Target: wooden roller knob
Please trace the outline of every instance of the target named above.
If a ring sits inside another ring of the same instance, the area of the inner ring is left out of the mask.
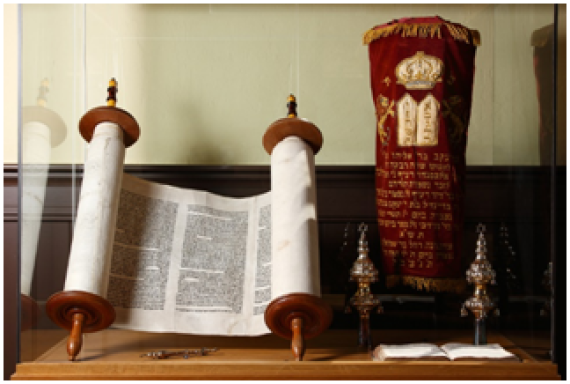
[[[81,349],[83,340],[83,324],[86,317],[81,313],[74,313],[72,321],[72,327],[70,335],[68,339],[67,347],[68,357],[69,361],[75,361],[76,357],[79,353]]]
[[[303,319],[300,317],[292,319],[291,326],[293,334],[292,342],[291,346],[295,361],[302,361],[306,350],[305,341],[303,335]]]
[[[115,311],[111,304],[105,299],[97,295],[88,292],[76,291],[62,291],[51,296],[48,300],[46,306],[46,310],[49,317],[54,323],[62,328],[70,330],[70,334],[67,345],[68,357],[70,361],[75,361],[81,349],[83,341],[82,337],[83,333],[90,333],[99,331],[107,328],[115,321]]]
[[[268,306],[265,312],[265,322],[269,329],[275,334],[286,339],[291,340],[291,348],[295,361],[302,361],[306,349],[305,340],[310,339],[319,335],[328,328],[332,320],[332,310],[328,304],[319,297],[305,293],[292,293],[275,298]]]
[[[292,136],[298,137],[305,141],[311,148],[314,154],[318,153],[323,143],[323,137],[317,126],[306,120],[297,118],[296,108],[297,104],[294,96],[290,94],[288,101],[288,117],[280,119],[271,124],[266,131],[262,139],[262,143],[267,153],[271,155],[274,147],[287,137]]]
[[[297,105],[295,96],[292,94],[291,94],[288,99],[288,103],[287,105],[288,109],[288,113],[287,117],[290,118],[292,118],[297,117],[297,113],[296,109]]]
[[[125,147],[129,147],[137,141],[140,135],[140,128],[136,120],[131,114],[124,110],[116,107],[117,82],[114,78],[109,81],[107,102],[107,106],[96,107],[87,112],[81,119],[79,123],[79,130],[82,136],[87,142],[91,142],[96,126],[101,123],[108,122],[117,124],[123,131],[123,139]]]
[[[109,86],[107,89],[108,93],[107,102],[107,106],[115,107],[116,105],[117,99],[116,95],[118,91],[117,86],[117,82],[113,77],[109,82]]]

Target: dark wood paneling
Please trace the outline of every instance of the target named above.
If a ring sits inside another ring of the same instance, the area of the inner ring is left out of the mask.
[[[4,225],[4,319],[4,380],[9,380],[11,375],[14,371],[18,356],[18,312],[19,286],[17,277],[18,271],[18,243],[17,245],[18,231],[17,222],[5,222]]]
[[[540,167],[507,167],[473,166],[467,168],[466,187],[466,218],[474,221],[501,216],[522,218],[532,220],[535,216],[536,196],[549,196],[549,169]],[[270,190],[270,171],[268,166],[131,166],[127,165],[124,172],[152,181],[187,188],[202,189],[228,196],[242,197]],[[349,217],[368,218],[375,221],[375,187],[373,166],[316,166],[319,211],[320,219],[333,220],[343,220]],[[57,220],[61,217],[65,219],[70,215],[72,206],[71,183],[75,179],[79,188],[82,175],[82,166],[77,166],[74,172],[69,166],[53,165],[50,170],[44,211],[46,220]],[[6,220],[16,220],[17,170],[15,166],[7,165],[4,170],[5,196],[4,215]],[[559,184],[565,181],[565,169],[559,172],[563,179]]]
[[[541,287],[540,273],[544,270],[549,259],[550,210],[549,205],[549,169],[542,167],[477,167],[467,167],[463,253],[467,264],[473,258],[476,239],[475,228],[480,221],[488,226],[487,242],[491,258],[500,223],[504,222],[509,227],[512,243],[521,265],[520,277],[525,283],[526,294],[536,293]],[[323,291],[327,293],[339,293],[339,285],[346,277],[346,269],[338,255],[346,225],[350,222],[354,232],[357,223],[364,222],[369,225],[369,242],[372,260],[380,266],[380,251],[376,220],[374,166],[317,166],[316,174]],[[241,197],[264,192],[270,189],[270,170],[268,166],[140,166],[126,165],[125,172],[152,181],[187,188],[206,190],[223,195]],[[83,167],[72,168],[64,165],[51,166],[44,208],[44,227],[41,241],[50,241],[54,244],[65,244],[65,249],[55,250],[54,246],[40,246],[59,269],[63,267],[70,241],[71,220],[74,206],[77,202]],[[4,222],[13,222],[17,220],[17,167],[5,166],[5,190]],[[61,287],[60,275],[48,291]],[[353,254],[356,258],[356,246],[354,241]],[[49,287],[41,285],[40,292]],[[54,223],[65,223],[59,226]]]

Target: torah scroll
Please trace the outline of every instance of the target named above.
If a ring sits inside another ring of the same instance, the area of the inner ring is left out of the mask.
[[[274,334],[291,340],[291,350],[296,361],[302,361],[306,348],[305,340],[318,336],[329,326],[332,320],[332,309],[320,296],[320,285],[318,279],[309,276],[319,277],[318,252],[318,231],[316,213],[316,202],[314,156],[321,148],[323,140],[320,130],[312,123],[305,119],[297,118],[295,97],[290,95],[288,101],[289,112],[287,118],[279,119],[269,126],[263,137],[264,148],[272,157],[271,165],[273,204],[273,223],[272,252],[274,263],[273,276],[289,276],[274,292],[274,298],[265,310],[265,322]],[[309,260],[309,264],[298,264],[295,260]]]
[[[270,332],[262,319],[267,304],[277,296],[293,292],[319,293],[319,284],[314,181],[312,151],[300,138],[290,137],[272,155],[272,173],[283,177],[272,180],[272,192],[247,198],[229,198],[207,192],[173,187],[150,182],[124,174],[119,193],[115,193],[118,175],[102,191],[86,182],[83,192],[88,196],[113,196],[104,204],[110,213],[118,205],[116,220],[111,213],[104,217],[107,231],[99,231],[98,244],[110,244],[109,250],[98,249],[92,244],[72,249],[65,290],[88,290],[107,299],[116,312],[115,327],[134,330],[219,335],[260,335]],[[83,230],[93,236],[92,220]],[[272,231],[272,205],[277,229]],[[294,183],[290,182],[293,175],[297,178]]]
[[[90,143],[64,291],[53,295],[48,302],[48,313],[55,323],[72,331],[67,347],[70,359],[74,360],[81,348],[81,333],[100,330],[110,326],[141,331],[250,336],[270,333],[265,317],[267,308],[283,295],[294,294],[308,295],[313,302],[319,291],[318,249],[317,245],[313,149],[301,139],[292,135],[278,145],[272,157],[273,192],[247,198],[229,198],[202,191],[188,190],[153,183],[122,174],[125,147],[138,139],[138,125],[127,112],[114,108],[102,107],[84,115],[79,129]],[[329,325],[329,317],[319,325]],[[110,96],[115,91],[111,85]]]
[[[58,325],[71,331],[67,346],[69,359],[74,360],[81,349],[83,340],[82,334],[106,329],[115,320],[115,311],[105,298],[107,286],[105,277],[108,273],[110,266],[109,262],[117,210],[118,196],[121,182],[125,148],[136,142],[140,134],[138,123],[128,112],[115,107],[117,86],[116,79],[110,79],[108,91],[107,106],[95,108],[86,113],[79,122],[79,130],[84,139],[90,143],[85,164],[83,181],[64,290],[54,294],[48,299],[46,307],[47,313],[51,320]]]
[[[314,164],[312,149],[299,137],[289,136],[274,149],[272,156],[272,192],[247,198],[230,198],[206,192],[157,184],[121,173],[124,151],[120,130],[110,123],[98,125],[89,149],[75,232],[64,291],[82,291],[101,296],[113,306],[115,313],[114,327],[133,330],[218,335],[259,335],[269,333],[263,317],[267,304],[280,295],[299,292],[319,295],[320,291],[315,201]]]

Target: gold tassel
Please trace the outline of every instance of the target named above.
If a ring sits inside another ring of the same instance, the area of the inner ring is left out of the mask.
[[[420,291],[424,290],[427,292],[446,292],[463,293],[466,288],[466,281],[461,278],[435,278],[401,275],[388,275],[386,278],[386,284],[388,288],[394,287],[398,285],[402,285],[409,286]]]
[[[412,25],[412,35],[413,37],[417,37],[418,29],[419,26],[417,25]]]
[[[475,30],[471,30],[472,39],[473,41],[473,45],[478,46],[482,45],[481,44],[481,39],[479,31]]]
[[[415,37],[426,38],[428,37],[441,39],[441,25],[445,25],[452,37],[456,40],[477,46],[481,45],[480,35],[478,31],[449,23],[421,24],[413,24],[397,23],[379,28],[373,28],[364,33],[363,38],[363,45],[368,45],[377,39],[394,35],[400,33],[402,37]],[[471,34],[471,42],[469,37]]]

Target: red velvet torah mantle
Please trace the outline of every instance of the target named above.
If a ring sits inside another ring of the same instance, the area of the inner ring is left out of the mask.
[[[480,40],[478,32],[437,17],[406,18],[373,28],[364,35],[364,43],[369,45],[372,93],[377,117],[376,183],[378,220],[382,251],[383,266],[388,287],[401,284],[428,291],[461,292],[466,284],[461,264],[466,139],[471,107],[475,52]]]

